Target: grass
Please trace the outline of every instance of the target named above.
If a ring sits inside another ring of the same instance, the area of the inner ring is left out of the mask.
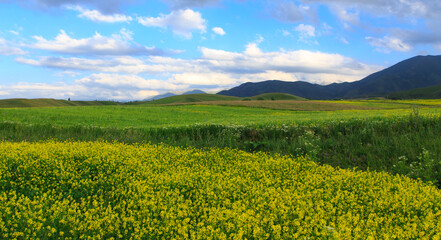
[[[165,127],[176,127],[196,124],[250,125],[269,124],[287,124],[307,122],[322,121],[357,118],[361,119],[375,117],[402,116],[410,115],[412,108],[400,109],[358,110],[326,111],[300,111],[278,110],[232,106],[190,105],[183,106],[103,106],[44,108],[8,109],[0,109],[0,121],[11,121],[16,123],[29,124],[48,124],[56,126],[74,126],[78,125],[122,128],[129,127],[142,128]],[[435,114],[440,111],[436,108],[420,108],[420,114]]]
[[[308,155],[317,162],[343,168],[355,168],[366,170],[386,171],[395,174],[403,174],[416,178],[420,178],[440,186],[441,142],[441,120],[438,108],[361,110],[325,111],[298,111],[274,110],[258,108],[194,105],[179,106],[108,106],[96,107],[5,109],[0,110],[0,138],[9,141],[39,141],[47,139],[89,141],[101,140],[134,143],[140,142],[165,143],[175,146],[193,146],[198,148],[219,147],[235,148],[251,152],[260,151],[290,155]]]
[[[278,100],[307,100],[307,99],[293,95],[285,93],[265,93],[267,94],[262,94],[247,98],[242,98],[242,100],[273,100],[271,101]]]
[[[0,238],[35,239],[83,238],[148,239],[170,238],[183,239],[235,238],[262,239],[440,239],[441,153],[441,114],[435,100],[401,101],[375,100],[325,102],[313,101],[295,101],[307,103],[322,103],[324,111],[304,111],[278,110],[258,107],[205,105],[180,105],[96,106],[0,109]],[[272,102],[280,104],[285,101],[251,101],[244,102],[265,104]],[[330,110],[333,103],[347,110]],[[354,106],[371,110],[348,109]]]
[[[394,99],[440,99],[441,97],[441,85],[437,85],[437,86],[428,87],[424,88],[420,88],[407,91],[398,92],[390,94],[387,98]]]

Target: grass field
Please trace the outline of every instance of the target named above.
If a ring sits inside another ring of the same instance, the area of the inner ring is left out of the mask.
[[[386,100],[322,101],[275,100],[231,100],[232,106],[221,106],[218,101],[188,105],[155,105],[93,106],[0,109],[0,169],[1,173],[0,184],[0,238],[76,239],[85,236],[120,239],[141,238],[184,238],[290,239],[294,238],[333,239],[439,239],[441,208],[441,134],[441,110],[438,106],[439,100],[394,101]],[[238,106],[234,103],[252,104]],[[302,108],[291,110],[294,105]],[[272,109],[276,105],[283,109]]]
[[[251,125],[259,125],[272,123],[276,124],[287,123],[287,124],[345,119],[363,119],[373,117],[406,116],[413,112],[411,106],[404,104],[399,105],[403,108],[391,109],[381,109],[382,103],[378,103],[374,109],[368,111],[359,109],[353,110],[345,104],[340,104],[343,111],[335,111],[335,104],[310,103],[302,101],[299,105],[299,109],[303,106],[303,111],[277,110],[266,109],[257,106],[252,108],[248,107],[207,105],[163,106],[94,106],[67,108],[63,107],[53,108],[0,109],[0,121],[11,121],[16,123],[35,124],[50,124],[56,126],[73,126],[78,125],[121,128],[128,127],[144,128],[159,127],[172,127],[198,124]],[[425,107],[419,109],[419,113],[423,115],[437,114],[440,109]],[[272,101],[255,101],[264,104],[272,104]],[[321,111],[306,111],[318,107]],[[274,101],[277,104],[285,101]],[[254,103],[247,101],[240,101],[246,103]]]

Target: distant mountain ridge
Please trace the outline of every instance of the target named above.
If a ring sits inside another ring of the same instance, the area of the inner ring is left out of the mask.
[[[155,96],[151,98],[150,98],[143,101],[148,101],[157,100],[174,96],[182,95],[199,94],[207,94],[203,91],[199,90],[195,89],[197,90],[193,90],[185,92],[181,94],[177,94],[169,92]]]
[[[273,92],[286,93],[309,99],[324,99],[349,98],[385,97],[392,93],[402,91],[407,91],[412,89],[429,87],[441,84],[441,56],[417,56],[398,63],[388,68],[370,75],[358,81],[341,83],[336,83],[325,85],[314,84],[302,81],[292,82],[288,82],[277,80],[272,80],[255,83],[246,83],[228,90],[222,91],[216,94],[222,95],[242,97],[248,97]]]

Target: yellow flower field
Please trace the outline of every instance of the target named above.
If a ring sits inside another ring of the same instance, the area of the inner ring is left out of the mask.
[[[394,176],[384,173],[343,170],[317,164],[303,157],[294,158],[260,153],[252,154],[230,149],[214,149],[200,150],[189,148],[185,149],[159,145],[128,145],[120,143],[90,142],[62,142],[20,143],[0,142],[0,239],[230,239],[441,239],[441,191],[433,186],[401,176]]]

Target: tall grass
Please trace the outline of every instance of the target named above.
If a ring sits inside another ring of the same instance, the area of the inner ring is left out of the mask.
[[[199,124],[186,126],[142,128],[128,127],[124,128],[108,127],[98,127],[81,125],[69,126],[54,126],[50,124],[29,124],[4,121],[0,123],[0,139],[11,141],[38,141],[50,139],[59,140],[93,141],[97,140],[114,141],[129,143],[164,143],[174,146],[190,146],[199,148],[218,147],[235,148],[251,152],[260,151],[290,155],[309,155],[311,159],[321,163],[343,168],[356,168],[362,170],[386,171],[395,174],[401,174],[431,182],[441,187],[441,115],[422,116],[417,110],[404,117],[377,117],[361,119],[352,119],[328,121],[313,121],[300,124],[265,124],[243,125]]]

